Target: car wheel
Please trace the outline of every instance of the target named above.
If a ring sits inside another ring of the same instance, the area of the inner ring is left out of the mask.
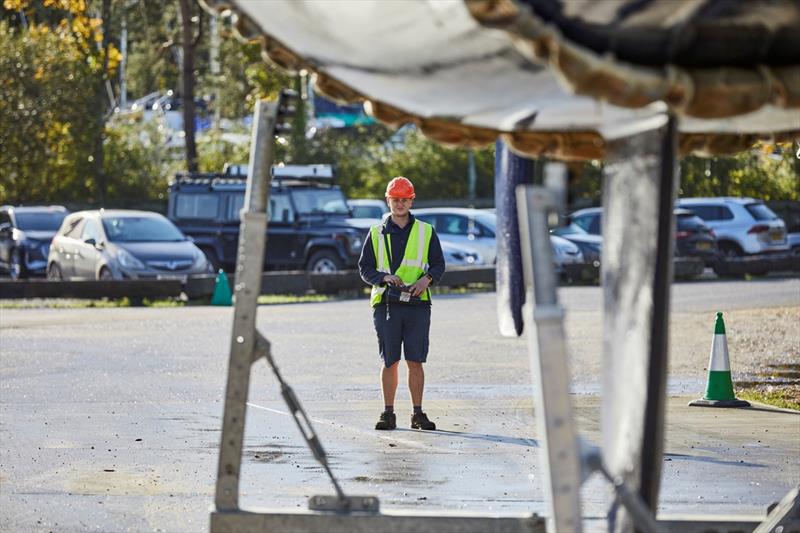
[[[719,244],[720,255],[724,259],[728,259],[741,257],[744,255],[743,251],[740,246],[734,243],[727,242],[723,242]]]
[[[740,279],[744,278],[744,274],[737,272],[731,272],[731,268],[728,267],[727,262],[732,259],[740,258],[744,255],[743,251],[737,244],[730,242],[721,242],[719,245],[719,257],[712,268],[716,275],[720,277],[727,277],[736,279]]]
[[[9,268],[9,274],[12,280],[18,280],[27,277],[27,275],[22,258],[20,251],[18,249],[14,249],[11,254]]]
[[[108,268],[104,267],[102,267],[98,275],[98,279],[102,281],[109,281],[113,279],[113,277],[111,272]]]
[[[321,274],[338,272],[342,270],[343,264],[340,258],[333,251],[327,250],[321,250],[314,253],[309,260],[307,267],[308,272]]]
[[[57,263],[51,263],[47,270],[47,279],[51,281],[63,281],[63,275],[61,270]]]

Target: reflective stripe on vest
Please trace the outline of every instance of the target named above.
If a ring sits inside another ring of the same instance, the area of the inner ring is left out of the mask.
[[[400,266],[395,273],[406,285],[412,285],[428,271],[428,253],[432,232],[432,225],[415,219],[414,224],[410,230],[409,237]],[[376,257],[376,267],[379,272],[391,274],[391,263],[390,259],[391,250],[386,249],[386,240],[391,245],[391,235],[387,235],[385,240],[381,231],[382,225],[376,225],[371,227],[370,234]],[[383,285],[373,285],[371,293],[371,306],[377,305],[386,289]],[[424,301],[430,300],[430,290],[426,290],[420,297]]]

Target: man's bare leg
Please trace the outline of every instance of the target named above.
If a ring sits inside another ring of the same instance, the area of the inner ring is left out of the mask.
[[[424,385],[424,371],[422,363],[410,361],[406,361],[408,368],[408,384],[413,406],[421,406],[423,397]]]
[[[408,384],[414,410],[412,417],[411,424],[412,429],[435,430],[436,426],[434,422],[430,421],[422,410],[422,404],[424,385],[424,372],[422,363],[407,361],[408,369]]]
[[[385,406],[393,406],[398,383],[398,371],[399,361],[387,368],[382,364],[381,371],[381,381],[383,397]]]

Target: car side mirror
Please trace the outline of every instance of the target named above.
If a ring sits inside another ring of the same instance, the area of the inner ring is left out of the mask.
[[[90,245],[99,250],[103,249],[104,247],[104,243],[102,242],[98,242],[93,238],[89,238],[84,241],[84,243]]]
[[[10,223],[2,223],[4,224],[0,224],[0,233],[10,233],[12,229],[12,227]]]

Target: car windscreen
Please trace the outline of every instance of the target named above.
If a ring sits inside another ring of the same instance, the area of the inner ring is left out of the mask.
[[[298,213],[303,214],[324,214],[349,215],[349,210],[346,204],[345,198],[341,191],[336,189],[307,188],[309,189],[291,188],[291,194]]]
[[[147,216],[103,216],[102,221],[105,232],[109,240],[113,242],[151,242],[180,241],[185,240],[184,235],[169,221],[163,217]]]
[[[775,220],[779,218],[769,207],[762,203],[753,203],[749,204],[746,204],[745,207],[749,213],[753,216],[755,220],[760,221],[764,221]]]
[[[66,215],[66,212],[15,212],[18,228],[24,231],[57,231],[60,227]]]
[[[482,213],[474,216],[475,220],[488,227],[492,232],[496,232],[496,214],[490,213]]]
[[[558,236],[565,235],[587,235],[588,233],[585,229],[573,223],[569,223],[569,224],[555,228],[556,229],[551,230],[551,233]]]
[[[178,219],[204,219],[208,220],[217,218],[220,195],[205,193],[182,193],[176,197],[175,204],[175,217]]]
[[[361,205],[357,205],[352,207],[353,217],[358,218],[382,218],[384,213],[384,212],[381,208],[377,206]]]

